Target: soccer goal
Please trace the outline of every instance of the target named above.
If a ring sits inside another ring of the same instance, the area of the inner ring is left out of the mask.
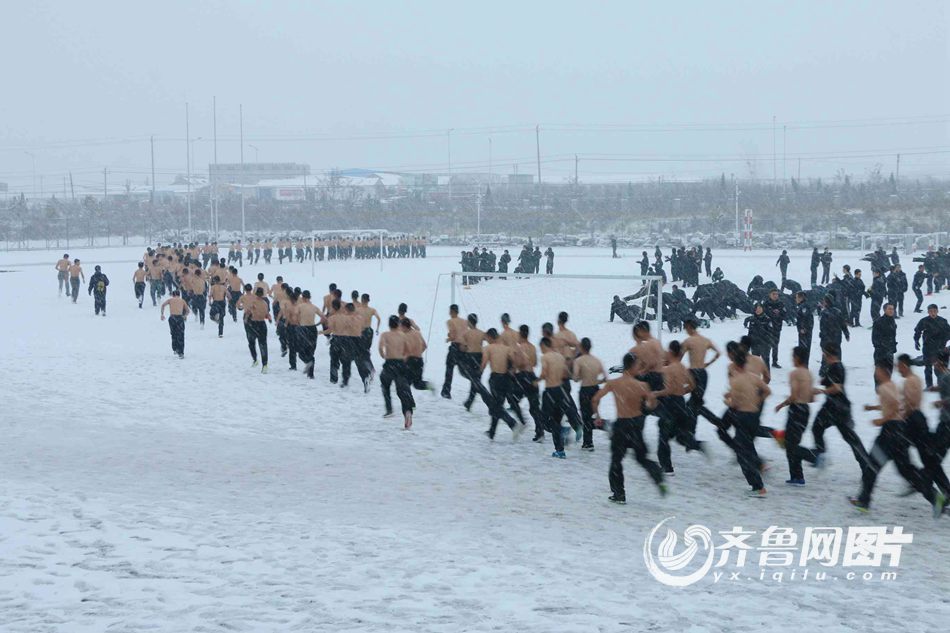
[[[311,240],[311,245],[314,255],[311,261],[311,276],[315,277],[316,259],[316,241],[318,237],[343,238],[373,238],[378,240],[378,244],[379,254],[378,255],[380,270],[383,270],[384,250],[384,243],[386,238],[389,234],[389,230],[379,229],[355,229],[353,230],[336,230],[314,231],[310,238]]]
[[[479,316],[479,327],[484,330],[493,327],[500,330],[500,317],[504,312],[510,315],[513,329],[524,323],[531,328],[531,339],[536,342],[545,321],[556,325],[558,314],[563,311],[569,314],[568,326],[579,338],[588,336],[605,357],[613,359],[617,352],[631,348],[631,324],[641,320],[648,320],[655,335],[662,340],[663,307],[663,280],[660,276],[544,274],[451,272],[441,274],[434,302],[428,341],[444,340],[445,330],[444,321],[449,305],[458,304],[462,318],[473,313]],[[617,314],[614,308],[618,299],[622,307]]]
[[[946,242],[946,233],[939,232],[926,234],[914,233],[861,233],[861,251],[880,246],[888,250],[893,246],[900,245],[905,253],[911,253],[921,250],[926,251],[931,248],[936,249],[940,247],[942,238]]]

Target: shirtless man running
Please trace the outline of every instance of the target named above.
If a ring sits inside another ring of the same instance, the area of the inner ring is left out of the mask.
[[[133,276],[134,291],[136,299],[138,299],[138,307],[142,309],[145,296],[146,281],[147,275],[144,262],[139,262],[136,270],[134,271]]]
[[[69,290],[68,281],[68,273],[70,262],[68,254],[64,254],[62,259],[58,260],[54,267],[57,272],[57,276],[59,287],[59,296],[63,295],[65,290],[67,295]]]
[[[789,407],[784,439],[784,446],[789,467],[790,478],[785,483],[794,486],[804,486],[805,482],[802,467],[803,460],[815,465],[818,456],[812,451],[801,446],[801,439],[810,419],[810,404],[814,401],[815,389],[813,376],[807,367],[809,350],[797,345],[792,351],[793,369],[789,374],[790,394],[786,399],[775,407],[775,413],[785,407]]]
[[[166,321],[165,314],[165,308],[168,307],[170,315],[168,319],[173,353],[177,355],[179,359],[183,359],[184,353],[184,345],[185,319],[189,312],[186,302],[180,296],[180,292],[176,290],[172,292],[172,296],[161,305],[160,317],[162,321]]]
[[[404,429],[411,429],[413,409],[415,405],[407,377],[406,355],[407,339],[406,335],[399,330],[399,318],[393,314],[388,320],[389,330],[381,335],[378,342],[378,351],[384,362],[380,377],[380,382],[384,399],[385,411],[383,418],[393,417],[393,413],[390,388],[392,383],[396,382],[396,392],[400,402],[404,420]]]
[[[729,379],[729,390],[723,398],[732,413],[736,428],[735,443],[737,447],[737,455],[741,470],[752,489],[747,493],[749,497],[763,498],[767,495],[760,473],[760,461],[753,442],[759,427],[759,416],[763,402],[771,393],[768,386],[759,375],[747,369],[747,353],[743,348],[737,347],[733,355],[735,368]]]
[[[629,448],[634,450],[636,460],[647,472],[658,488],[661,496],[666,496],[667,490],[660,465],[647,458],[647,448],[643,437],[644,417],[644,406],[651,406],[653,400],[650,387],[636,377],[638,362],[630,352],[623,357],[623,374],[618,378],[610,380],[594,395],[592,402],[596,417],[600,419],[599,406],[602,399],[610,392],[614,395],[617,417],[614,423],[611,438],[611,463],[609,471],[609,481],[612,494],[608,500],[621,505],[626,503],[623,468],[622,462]]]
[[[695,432],[695,422],[698,415],[703,414],[709,419],[709,411],[704,406],[704,396],[708,381],[707,368],[718,360],[720,356],[720,351],[712,341],[698,333],[698,322],[693,319],[686,319],[684,323],[684,329],[687,334],[687,338],[681,342],[681,349],[688,359],[690,371],[694,381],[695,385],[689,399],[688,404],[693,413],[693,432]],[[710,360],[706,360],[710,350],[714,355]]]

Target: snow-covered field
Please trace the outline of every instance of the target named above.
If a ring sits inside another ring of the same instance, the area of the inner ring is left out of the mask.
[[[858,490],[859,470],[836,430],[827,432],[831,465],[820,472],[806,467],[807,488],[787,489],[784,455],[772,441],[758,440],[759,451],[773,463],[767,500],[748,500],[739,467],[703,420],[698,433],[714,449],[711,460],[673,448],[677,473],[664,500],[631,458],[626,463],[628,506],[609,505],[607,437],[598,432],[594,454],[569,448],[567,461],[550,459],[551,443],[512,442],[504,429],[493,444],[483,434],[489,419],[481,402],[468,415],[460,406],[465,382],[457,375],[453,402],[418,394],[414,429],[405,433],[397,420],[383,420],[378,386],[369,394],[328,384],[326,343],[318,345],[316,381],[287,370],[271,328],[271,374],[251,369],[243,329],[228,319],[223,340],[189,320],[184,361],[172,357],[167,326],[149,304],[140,311],[133,300],[131,278],[141,247],[68,252],[82,259],[87,276],[98,262],[111,279],[107,318],[97,318],[84,288],[77,306],[57,296],[54,263],[61,252],[0,253],[3,347],[0,361],[3,407],[0,452],[0,631],[648,631],[940,631],[950,614],[950,519],[935,522],[921,497],[898,498],[904,485],[891,465],[882,473],[870,515],[857,515],[845,498]],[[712,575],[686,588],[671,588],[653,579],[643,562],[643,541],[658,522],[674,515],[677,527],[702,523],[715,532],[739,526],[759,534],[771,525],[795,528],[800,537],[807,526],[903,526],[914,542],[904,546],[895,580],[779,581],[760,577],[756,550],[749,554],[750,580],[715,582]],[[429,259],[404,261],[325,263],[310,277],[310,265],[244,267],[245,279],[260,271],[323,295],[329,282],[369,292],[384,318],[403,300],[426,333],[439,274],[455,268],[455,249],[432,249]],[[612,365],[629,345],[629,325],[607,322],[610,296],[583,298],[571,284],[545,297],[527,296],[508,308],[516,322],[528,322],[535,332],[561,308],[575,312],[589,299],[598,317],[573,321],[575,333],[593,338],[596,354]],[[843,350],[858,433],[869,446],[877,432],[859,405],[873,401],[870,332],[862,329]],[[612,260],[607,251],[559,249],[557,273],[635,274],[634,253]],[[757,272],[773,273],[776,252],[719,252],[714,263],[743,288]],[[441,384],[447,287],[442,287],[436,307],[426,374]],[[726,362],[712,366],[708,402],[719,412]],[[913,300],[908,292],[908,316],[899,322],[900,349],[912,351]],[[741,333],[741,322],[729,322],[707,331],[720,346]],[[807,281],[807,254],[794,252],[790,277]],[[772,406],[786,395],[786,369],[774,373]],[[860,265],[858,253],[838,253],[834,264]],[[795,341],[794,331],[786,327],[781,344],[785,358]],[[651,450],[657,447],[652,418],[645,433]],[[784,414],[764,418],[784,428]],[[485,325],[495,325],[498,314],[483,314]],[[950,293],[934,297],[942,307]]]

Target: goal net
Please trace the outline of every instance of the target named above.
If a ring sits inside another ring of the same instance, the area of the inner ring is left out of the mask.
[[[558,314],[563,311],[569,314],[568,326],[579,338],[590,337],[596,354],[608,365],[617,362],[624,351],[632,347],[631,324],[647,319],[655,336],[661,339],[662,301],[657,302],[663,291],[662,278],[654,276],[484,273],[469,273],[453,272],[442,276],[433,309],[434,317],[430,322],[429,341],[440,341],[445,339],[445,322],[450,304],[457,304],[462,318],[472,313],[478,315],[480,329],[496,328],[501,331],[500,318],[503,313],[509,314],[513,329],[525,323],[531,330],[531,340],[536,343],[540,339],[542,323],[549,322],[556,326]]]

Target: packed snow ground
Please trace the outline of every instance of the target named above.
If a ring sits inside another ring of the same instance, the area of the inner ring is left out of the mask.
[[[935,522],[921,497],[897,498],[904,485],[890,465],[879,480],[871,516],[857,515],[844,498],[858,489],[859,469],[835,429],[827,433],[831,462],[827,470],[806,469],[807,488],[787,490],[784,456],[772,441],[758,440],[759,451],[773,462],[767,500],[748,500],[739,467],[704,421],[698,433],[714,449],[711,461],[674,447],[675,478],[664,500],[631,458],[626,463],[628,506],[607,503],[608,439],[598,432],[592,455],[569,447],[567,461],[550,459],[551,443],[533,444],[528,433],[513,444],[504,428],[493,444],[482,434],[489,422],[481,402],[468,414],[460,407],[465,382],[457,375],[453,402],[418,394],[414,429],[406,433],[397,419],[383,420],[378,385],[369,394],[328,384],[326,343],[318,345],[316,381],[289,370],[270,329],[271,374],[251,369],[242,328],[228,320],[221,341],[212,322],[203,330],[187,322],[185,360],[172,357],[168,331],[154,307],[136,308],[130,276],[143,248],[70,250],[90,275],[97,262],[111,278],[107,318],[96,318],[84,287],[77,305],[57,296],[53,264],[61,252],[0,253],[4,343],[0,372],[5,397],[0,448],[0,631],[585,631],[938,630],[946,623],[950,520]],[[643,540],[657,522],[671,516],[717,529],[818,526],[901,525],[915,540],[904,548],[896,581],[714,583],[710,577],[682,590],[661,585],[645,570]],[[455,268],[455,249],[433,249],[428,259],[385,262],[324,263],[311,278],[309,264],[244,267],[245,279],[261,271],[322,295],[329,282],[369,292],[384,318],[403,300],[426,333],[439,273]],[[858,432],[868,446],[877,433],[860,404],[873,401],[870,332],[857,331],[843,350]],[[629,344],[629,325],[607,322],[610,297],[591,297],[601,317],[572,325],[579,336],[590,336],[605,364],[616,363]],[[634,274],[636,252],[612,260],[607,251],[559,249],[556,273]],[[718,252],[713,262],[743,288],[755,273],[776,273],[774,252]],[[552,298],[524,297],[524,304],[510,307],[515,322],[527,321],[537,333],[540,323],[587,300],[573,290]],[[441,384],[447,295],[441,288],[426,375]],[[712,366],[708,402],[719,412],[726,362]],[[913,296],[908,292],[908,316],[899,322],[899,349],[911,350]],[[741,322],[727,322],[706,332],[720,345],[742,333]],[[787,394],[786,370],[775,371],[770,407]],[[807,253],[793,253],[791,278],[807,280]],[[857,253],[836,253],[834,266],[859,264]],[[784,329],[782,356],[794,345],[794,331]],[[645,437],[655,451],[657,434],[652,418]],[[764,420],[784,427],[785,413]],[[497,314],[483,314],[486,327],[497,323]]]

